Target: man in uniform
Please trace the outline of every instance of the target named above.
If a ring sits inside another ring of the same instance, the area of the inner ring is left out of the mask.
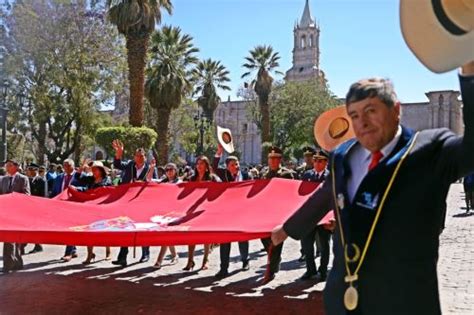
[[[269,149],[268,158],[268,169],[262,174],[262,179],[283,178],[290,179],[294,179],[293,173],[289,170],[281,166],[282,159],[283,153],[281,149],[275,146],[271,146]],[[275,275],[280,269],[281,255],[283,243],[276,246],[272,246],[270,238],[261,239],[263,245],[266,250],[270,255],[270,260],[267,272],[263,282],[266,283],[274,279]]]
[[[327,269],[329,261],[330,249],[329,243],[331,234],[332,233],[321,225],[317,225],[301,240],[302,250],[305,254],[305,259],[307,271],[305,273],[301,278],[301,280],[307,280],[315,278],[319,281],[325,281],[327,274]],[[313,158],[313,168],[305,172],[302,177],[302,181],[308,181],[322,184],[329,175],[329,170],[327,169],[329,154],[325,151],[317,148]],[[321,260],[319,269],[316,269],[316,266],[314,256],[314,245],[316,239],[316,241],[318,252],[320,252]]]
[[[315,149],[309,146],[307,146],[302,148],[303,152],[304,159],[304,163],[300,166],[297,169],[298,179],[302,179],[303,174],[306,172],[313,169],[313,157],[316,151]]]

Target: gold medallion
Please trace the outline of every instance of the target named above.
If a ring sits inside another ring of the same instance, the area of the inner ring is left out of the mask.
[[[355,309],[357,307],[358,301],[358,293],[356,289],[351,284],[346,290],[344,296],[344,304],[347,310],[351,311]]]

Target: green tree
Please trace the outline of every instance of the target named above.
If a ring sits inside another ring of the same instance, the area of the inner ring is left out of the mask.
[[[243,65],[248,71],[243,74],[241,78],[245,78],[256,72],[256,76],[252,81],[251,85],[258,97],[258,101],[261,118],[261,133],[262,143],[271,141],[270,128],[270,108],[269,97],[271,93],[274,79],[271,75],[272,70],[279,75],[281,72],[275,70],[279,65],[280,56],[273,48],[271,45],[259,45],[249,52],[249,56],[245,57],[246,62]],[[262,152],[262,160],[265,160],[266,152]]]
[[[95,142],[104,149],[109,157],[115,155],[112,145],[112,140],[118,139],[122,141],[124,145],[124,157],[133,158],[134,153],[137,148],[143,148],[147,150],[151,149],[155,143],[157,138],[157,134],[153,129],[145,127],[128,127],[121,126],[117,127],[105,127],[97,129],[95,137]]]
[[[169,153],[169,124],[172,111],[177,108],[182,104],[184,98],[192,92],[191,67],[199,61],[195,55],[199,51],[192,43],[193,38],[190,35],[181,33],[181,29],[177,27],[165,26],[161,30],[155,31],[151,36],[149,65],[147,69],[147,78],[145,86],[145,94],[152,108],[156,110],[157,116],[154,126],[154,128],[158,134],[158,140],[156,146],[158,157],[158,163],[163,165],[167,162]]]
[[[314,146],[315,142],[313,129],[315,121],[323,112],[331,108],[335,107],[340,104],[335,97],[330,91],[325,81],[317,79],[300,82],[289,82],[282,84],[276,86],[273,91],[275,100],[271,110],[271,138],[273,143],[283,148],[285,157],[296,157],[300,159],[301,155],[300,148],[305,145],[310,145]]]
[[[150,36],[155,29],[155,25],[161,23],[161,10],[164,9],[170,14],[172,13],[172,4],[170,0],[107,0],[109,18],[112,23],[117,26],[118,31],[125,36],[126,40],[128,66],[129,72],[130,98],[130,110],[129,121],[132,126],[142,126],[144,119],[144,109],[143,105],[145,72],[148,44]]]
[[[193,72],[193,80],[196,87],[195,90],[195,94],[200,94],[197,100],[198,104],[203,110],[207,118],[212,122],[213,120],[214,113],[221,100],[217,93],[217,89],[230,90],[230,88],[226,82],[230,82],[229,73],[223,65],[218,61],[207,59],[199,62]]]
[[[11,85],[19,91],[27,91],[28,100],[24,105],[11,101],[10,125],[32,139],[38,161],[43,163],[45,155],[49,161],[63,160],[74,153],[77,160],[85,146],[84,140],[93,136],[98,123],[104,115],[98,111],[104,106],[111,103],[115,91],[125,83],[117,80],[122,64],[123,47],[112,27],[104,22],[104,8],[89,5],[87,1],[41,0],[26,0],[13,3],[11,11],[4,13],[8,39],[6,43],[6,69]]]

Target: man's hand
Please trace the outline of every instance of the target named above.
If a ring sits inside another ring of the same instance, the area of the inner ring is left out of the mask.
[[[286,232],[284,230],[281,224],[280,226],[275,227],[272,232],[271,239],[272,241],[274,246],[276,246],[280,244],[286,239],[288,238],[288,236]]]
[[[83,162],[81,167],[79,167],[77,171],[79,172],[77,173],[82,173],[89,165],[92,161],[90,158],[85,158]]]
[[[121,159],[122,155],[123,155],[124,147],[123,143],[119,140],[117,139],[112,142],[112,146],[115,151],[115,158],[117,159]]]
[[[461,74],[467,76],[473,76],[474,74],[474,61],[470,61],[472,62],[466,64],[462,66],[462,69]]]
[[[215,156],[221,157],[224,151],[224,150],[223,146],[219,143],[218,142],[217,150]]]
[[[152,159],[149,164],[149,169],[147,174],[146,177],[147,182],[151,182],[153,178],[154,173],[156,165],[156,160],[154,159]]]

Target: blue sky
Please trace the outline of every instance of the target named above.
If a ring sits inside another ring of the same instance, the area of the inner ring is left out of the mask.
[[[318,22],[321,29],[320,47],[321,51],[321,68],[325,72],[332,91],[339,97],[343,97],[351,83],[361,78],[372,76],[390,77],[402,102],[426,101],[425,92],[435,90],[458,90],[458,84],[456,70],[442,75],[432,73],[421,65],[405,45],[399,27],[398,10],[399,0],[310,0],[311,13]],[[221,99],[226,100],[229,95],[235,100],[238,87],[244,82],[239,78],[245,70],[241,67],[243,59],[254,46],[261,44],[270,44],[281,54],[280,71],[284,72],[291,67],[293,43],[293,28],[296,20],[301,18],[306,0],[173,0],[174,12],[172,16],[163,16],[163,23],[181,27],[183,31],[193,36],[195,45],[200,48],[199,57],[220,60],[230,71],[232,91],[220,91]]]

